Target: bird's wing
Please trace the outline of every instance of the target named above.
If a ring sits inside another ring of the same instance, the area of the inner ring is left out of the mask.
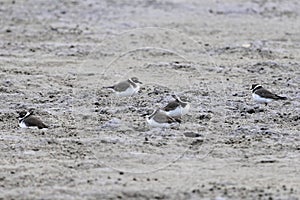
[[[125,91],[129,86],[130,88],[130,83],[128,81],[124,81],[119,83],[115,85],[114,85],[113,89],[118,92],[120,92]]]
[[[41,129],[42,128],[47,128],[47,126],[40,120],[39,119],[32,116],[30,116],[24,119],[24,123],[28,126],[36,126]]]
[[[158,122],[159,123],[173,123],[177,121],[175,119],[168,116],[164,114],[157,114],[154,116],[154,120]]]
[[[172,101],[168,103],[163,109],[165,111],[175,110],[180,104],[176,101]]]
[[[259,90],[255,91],[256,94],[264,98],[277,99],[281,98],[277,95],[263,88],[260,88],[262,89],[257,89]]]

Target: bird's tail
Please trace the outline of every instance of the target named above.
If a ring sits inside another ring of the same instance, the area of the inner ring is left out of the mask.
[[[48,129],[50,127],[48,126],[43,123],[39,125],[38,124],[38,129]]]
[[[277,99],[280,100],[287,100],[287,97],[279,96],[277,94]]]
[[[182,122],[181,117],[173,117],[173,118],[176,122],[181,123]]]
[[[105,89],[113,89],[115,87],[113,86],[105,86],[101,88]]]

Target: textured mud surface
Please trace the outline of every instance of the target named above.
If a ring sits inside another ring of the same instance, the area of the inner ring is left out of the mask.
[[[300,163],[300,89],[300,6],[298,1],[229,1],[225,2],[211,1],[79,1],[4,1],[0,3],[1,26],[0,31],[0,127],[0,199],[208,199],[300,199],[299,167]],[[185,96],[192,104],[192,111],[185,116],[179,128],[162,130],[149,128],[143,116],[157,107],[166,105],[174,92],[180,96]],[[101,88],[132,76],[137,76],[143,83],[140,93],[136,96],[128,98],[117,98],[111,92]],[[269,90],[288,97],[287,101],[273,102],[267,106],[254,104],[248,87],[253,83],[260,83]],[[36,113],[50,128],[45,131],[18,128],[17,111],[34,107]]]

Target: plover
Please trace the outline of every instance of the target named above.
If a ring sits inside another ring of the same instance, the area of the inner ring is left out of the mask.
[[[168,103],[162,110],[166,112],[166,114],[172,117],[181,117],[183,115],[187,114],[190,108],[190,103],[185,101],[182,101],[179,97],[174,94],[171,95],[175,100]]]
[[[251,87],[252,92],[252,96],[255,102],[263,104],[264,103],[266,105],[274,100],[286,100],[287,98],[288,97],[283,97],[273,93],[269,91],[264,88],[259,84],[253,84]]]
[[[167,128],[179,126],[180,122],[181,122],[180,119],[173,118],[169,116],[163,111],[158,108],[150,115],[146,117],[146,119],[150,126],[153,127]]]
[[[137,77],[132,77],[125,81],[120,82],[112,86],[104,87],[105,88],[110,89],[115,92],[116,95],[120,97],[126,97],[131,96],[137,94],[140,88],[139,84],[142,84]]]
[[[19,112],[19,117],[18,115],[19,122],[19,126],[22,128],[33,128],[44,129],[48,128],[48,126],[44,124],[41,120],[33,116],[33,110],[28,110],[30,111],[23,111]]]

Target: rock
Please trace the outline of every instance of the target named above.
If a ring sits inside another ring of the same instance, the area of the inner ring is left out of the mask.
[[[183,136],[195,138],[196,137],[200,137],[201,135],[201,134],[193,132],[184,132],[183,134],[185,135]]]

